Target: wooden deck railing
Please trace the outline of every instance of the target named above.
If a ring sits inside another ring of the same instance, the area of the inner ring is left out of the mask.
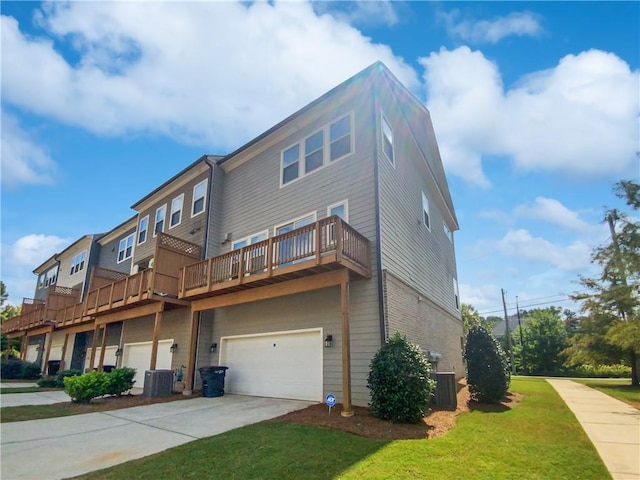
[[[246,277],[277,276],[280,271],[290,272],[310,268],[309,260],[315,265],[334,263],[341,263],[345,266],[352,267],[363,276],[370,276],[370,262],[371,252],[369,240],[338,217],[333,216],[314,223],[248,246],[182,268],[180,272],[180,281],[179,298],[185,298],[202,293],[222,284],[234,281],[244,283]],[[333,253],[336,257],[328,256]]]

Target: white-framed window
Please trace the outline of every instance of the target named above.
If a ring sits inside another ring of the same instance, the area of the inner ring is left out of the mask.
[[[346,222],[348,222],[348,200],[344,199],[346,200],[327,206],[327,215],[328,217],[336,215]]]
[[[205,211],[206,203],[207,180],[206,179],[194,186],[193,191],[193,196],[192,209],[191,216],[193,217]]]
[[[393,131],[391,127],[384,116],[382,116],[382,138],[383,150],[384,154],[393,166],[395,163],[394,151],[393,140]]]
[[[428,199],[425,194],[426,193],[422,192],[422,201],[423,221],[424,225],[429,229],[430,229],[430,222],[429,203]]]
[[[243,238],[233,242],[232,245],[232,250],[237,250],[246,246],[254,244],[264,240],[268,239],[268,230],[254,234]]]
[[[44,284],[45,287],[55,284],[57,277],[58,271],[58,267],[57,265],[47,271],[45,275]]]
[[[87,251],[85,250],[73,257],[72,259],[70,271],[70,275],[73,275],[78,272],[83,270],[86,262]]]
[[[181,219],[183,207],[184,199],[184,193],[173,199],[171,203],[170,221],[169,228],[172,228],[179,225],[181,223]]]
[[[145,242],[147,238],[149,222],[149,215],[147,215],[140,220],[138,231],[138,239],[137,241],[138,245],[139,245]]]
[[[120,240],[118,252],[117,263],[121,263],[121,262],[131,258],[133,254],[134,233],[133,233],[128,236]]]
[[[44,288],[45,274],[40,274],[38,278],[38,287],[39,289]]]
[[[459,310],[460,308],[459,300],[458,283],[456,278],[453,278],[453,284],[454,302],[456,310]]]
[[[453,242],[453,232],[449,228],[445,222],[443,222],[443,226],[444,232],[446,236],[449,240],[452,244]]]
[[[166,215],[166,209],[168,205],[164,204],[156,210],[154,225],[154,229],[153,236],[155,237],[157,232],[164,232],[164,227]]]
[[[314,252],[313,232],[309,231],[297,236],[289,238],[279,242],[277,251],[278,259],[283,260],[288,258],[299,257],[296,262],[304,260]],[[313,223],[317,220],[317,213],[313,212],[302,217],[300,217],[284,224],[279,225],[274,228],[275,235],[280,235]],[[281,266],[290,264],[291,262],[281,263]]]
[[[319,130],[306,137],[301,141],[282,150],[281,157],[281,174],[280,179],[281,187],[347,156],[354,152],[353,114],[349,113],[335,121],[325,125]]]

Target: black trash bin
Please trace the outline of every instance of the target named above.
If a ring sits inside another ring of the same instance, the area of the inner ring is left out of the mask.
[[[226,371],[229,368],[225,366],[210,366],[206,367],[202,367],[199,369],[203,385],[203,397],[218,397],[224,395],[224,382]]]
[[[103,371],[107,373],[111,373],[116,367],[115,365],[103,365]]]
[[[49,376],[55,376],[60,369],[61,364],[61,360],[51,360],[46,363],[48,363],[47,374]]]

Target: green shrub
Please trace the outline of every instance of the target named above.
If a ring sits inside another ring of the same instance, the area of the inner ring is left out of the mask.
[[[94,371],[77,376],[65,377],[63,378],[65,392],[69,395],[74,403],[90,403],[92,399],[105,395],[107,390],[107,386],[109,381],[108,374],[104,372]]]
[[[64,370],[58,371],[55,377],[56,379],[56,387],[63,388],[64,388],[64,378],[78,376],[82,374],[82,371],[78,370],[70,369],[66,370]]]
[[[134,382],[133,378],[136,373],[136,369],[125,367],[124,368],[114,369],[112,372],[108,373],[108,382],[106,390],[106,394],[119,396],[128,391],[133,387]]]
[[[589,365],[581,365],[572,367],[571,367],[565,371],[562,371],[560,375],[569,377],[592,378],[631,378],[631,367],[626,365],[599,365],[595,366]]]
[[[54,376],[50,376],[48,377],[44,377],[40,379],[36,382],[39,387],[42,388],[54,388],[58,386],[58,382],[56,377]]]
[[[38,379],[41,375],[40,367],[34,363],[26,362],[18,358],[9,358],[5,360],[2,360],[0,368],[0,376],[4,379]]]
[[[384,420],[407,423],[416,423],[423,417],[427,409],[430,398],[435,388],[435,382],[430,377],[431,367],[418,347],[409,342],[397,332],[378,351],[372,360],[367,381],[367,385],[371,392],[371,401],[370,405],[373,415]]]
[[[467,367],[467,381],[471,397],[475,401],[486,403],[497,403],[503,398],[507,391],[510,383],[509,367],[506,356],[499,343],[485,327],[475,326],[468,331],[464,355]]]

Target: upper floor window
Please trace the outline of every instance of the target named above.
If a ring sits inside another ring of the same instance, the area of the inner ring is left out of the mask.
[[[446,236],[449,240],[449,241],[453,243],[453,233],[449,228],[446,223],[443,222],[444,231]]]
[[[394,157],[393,136],[393,132],[390,126],[386,120],[384,116],[382,118],[382,133],[383,151],[388,160],[394,165]]]
[[[154,226],[154,237],[156,234],[156,232],[164,232],[164,225],[166,214],[166,204],[160,207],[156,210]]]
[[[426,227],[430,229],[430,221],[429,206],[429,202],[424,192],[422,192],[422,201],[423,219],[423,223],[424,223]]]
[[[138,238],[137,243],[140,244],[144,243],[146,240],[148,231],[149,219],[149,215],[148,215],[143,218],[140,221],[138,232]]]
[[[453,286],[454,298],[454,302],[456,310],[460,310],[459,299],[458,286],[457,279],[453,277]]]
[[[184,194],[181,195],[173,199],[171,203],[170,223],[169,228],[173,228],[181,223],[181,218],[184,198]]]
[[[244,238],[233,242],[232,245],[232,250],[237,250],[246,246],[254,244],[267,239],[268,237],[268,231],[264,231]]]
[[[121,239],[119,243],[118,256],[117,262],[119,263],[132,257],[133,251],[134,233],[125,238]]]
[[[348,204],[347,199],[343,201],[332,205],[327,206],[327,216],[331,216],[336,215],[348,223]]]
[[[58,272],[58,267],[56,264],[56,266],[52,268],[46,272],[45,277],[44,286],[47,287],[51,285],[54,285],[56,281]]]
[[[204,211],[206,202],[205,202],[207,186],[207,180],[203,180],[203,181],[194,186],[193,193],[193,199],[192,210],[191,217],[195,216]]]
[[[73,257],[70,270],[70,276],[84,269],[87,254],[86,250]]]
[[[305,138],[301,141],[283,150],[281,156],[281,185],[285,185],[316,170],[344,157],[352,153],[354,149],[353,142],[353,120],[352,115],[348,114],[336,121],[326,125],[316,132]]]

